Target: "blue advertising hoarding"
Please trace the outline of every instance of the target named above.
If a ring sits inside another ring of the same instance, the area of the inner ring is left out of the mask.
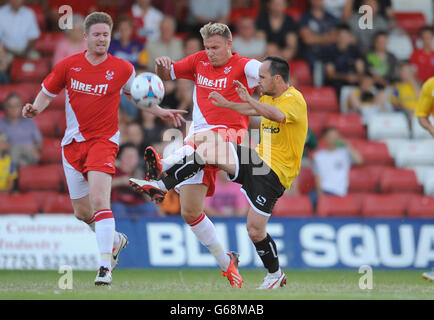
[[[283,268],[299,269],[332,268],[344,269],[355,268],[365,265],[381,269],[429,269],[434,267],[434,219],[349,219],[327,218],[271,218],[267,230],[274,238],[278,248],[280,263]],[[190,229],[181,218],[131,219],[117,219],[117,229],[128,234],[130,243],[122,254],[119,267],[128,268],[212,268],[217,266],[213,257],[198,241]],[[240,252],[240,268],[254,268],[263,266],[247,234],[244,218],[213,218],[220,239],[225,249]]]

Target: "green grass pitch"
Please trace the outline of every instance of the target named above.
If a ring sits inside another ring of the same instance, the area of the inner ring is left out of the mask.
[[[279,290],[261,291],[255,289],[261,282],[265,274],[264,270],[241,270],[245,282],[242,289],[232,289],[225,278],[216,270],[136,270],[121,269],[113,271],[113,284],[109,287],[95,287],[93,283],[96,272],[73,271],[73,290],[61,290],[58,286],[58,281],[61,275],[55,271],[16,271],[0,270],[0,299],[105,299],[195,299],[229,300],[252,299],[394,299],[434,299],[434,284],[422,279],[420,271],[395,271],[373,270],[373,290],[360,290],[359,285],[359,279],[362,275],[356,270],[310,270],[299,271],[293,270],[286,270],[287,278],[287,285]]]

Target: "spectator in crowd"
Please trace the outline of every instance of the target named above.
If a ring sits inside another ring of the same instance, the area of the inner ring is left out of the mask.
[[[6,55],[6,51],[0,39],[0,84],[5,84],[9,82],[8,74],[7,73],[8,67],[8,63]]]
[[[191,28],[192,33],[198,30],[201,26],[210,22],[217,22],[221,23],[228,24],[231,7],[231,0],[220,0],[216,1],[202,0],[189,0],[189,13],[187,21]]]
[[[310,10],[301,16],[300,25],[300,36],[304,45],[303,52],[303,56],[312,68],[316,61],[326,62],[330,54],[332,45],[336,43],[336,29],[338,22],[332,15],[324,11],[323,0],[310,0]]]
[[[326,148],[315,153],[313,160],[313,170],[315,177],[315,189],[310,194],[313,205],[316,206],[317,200],[323,194],[329,195],[344,196],[347,194],[349,183],[349,172],[352,164],[360,165],[363,163],[363,159],[359,152],[352,147],[350,143],[344,141],[340,136],[339,131],[335,128],[327,128],[323,136],[326,146]]]
[[[9,153],[9,146],[6,135],[0,132],[0,193],[5,192],[10,192],[13,190],[15,182],[18,176],[16,168],[14,162],[13,162]]]
[[[59,41],[56,46],[54,53],[52,62],[53,66],[61,60],[69,56],[85,51],[87,47],[86,42],[84,38],[84,20],[82,16],[76,13],[73,17],[73,29],[65,29],[66,38]]]
[[[174,18],[170,16],[165,16],[161,22],[160,27],[160,38],[155,40],[149,41],[147,44],[147,50],[149,54],[149,60],[148,69],[153,72],[155,69],[155,58],[163,56],[170,56],[172,60],[177,61],[183,58],[183,47],[182,40],[175,37],[176,26],[176,22]]]
[[[135,39],[142,43],[146,43],[146,41],[155,40],[160,37],[160,24],[163,18],[163,13],[151,5],[151,0],[136,0],[136,3],[133,4],[131,8],[131,14],[134,20],[134,35]]]
[[[387,43],[388,37],[386,32],[379,32],[375,35],[374,42],[374,50],[366,55],[366,59],[368,72],[372,75],[377,86],[381,88],[385,87],[397,79],[397,69],[398,61],[394,55],[387,51]]]
[[[409,60],[411,55],[413,51],[413,46],[412,41],[409,35],[402,29],[401,29],[396,20],[389,22],[388,38],[387,45],[387,51],[391,53],[396,57],[398,61],[404,61]]]
[[[119,217],[158,216],[158,210],[154,203],[146,200],[144,194],[139,193],[132,189],[129,183],[129,178],[134,177],[142,177],[143,174],[137,171],[139,160],[139,154],[137,148],[132,144],[122,144],[119,150],[116,166],[116,172],[112,182],[111,206],[113,211]]]
[[[135,121],[133,122],[128,123],[125,129],[125,135],[126,136],[122,137],[122,144],[128,143],[132,144],[137,148],[140,155],[144,155],[144,152],[147,146],[146,142],[144,140],[144,134],[140,123]],[[144,164],[144,159],[140,159],[140,165]]]
[[[394,11],[392,7],[392,0],[382,0],[377,2],[377,11],[381,16],[387,20],[393,20],[395,17]],[[364,0],[346,0],[346,4],[344,8],[343,16],[343,20],[347,22],[352,16],[354,12],[359,12],[359,8],[363,5],[367,4]],[[333,1],[335,0],[330,0]]]
[[[164,123],[161,119],[157,118],[152,114],[143,110],[139,114],[137,120],[137,124],[139,125],[142,132],[141,136],[143,137],[143,142],[142,142],[145,147],[156,144],[161,142],[163,133],[166,127]],[[133,132],[134,132],[138,129],[134,125]],[[140,153],[141,155],[144,153]]]
[[[183,45],[183,58],[187,56],[191,55],[203,49],[203,45],[202,40],[195,36],[189,36],[184,40]]]
[[[329,60],[326,64],[326,69],[325,67],[327,81],[333,86],[339,96],[341,87],[345,85],[353,85],[359,82],[365,71],[363,57],[356,46],[352,44],[352,38],[349,27],[343,24],[337,28],[337,43],[332,47]]]
[[[110,44],[109,53],[117,57],[128,61],[132,63],[136,69],[145,69],[148,63],[147,53],[144,50],[144,46],[139,42],[133,39],[133,21],[129,15],[121,15],[117,20],[116,36],[112,40]]]
[[[424,82],[430,77],[434,75],[434,56],[433,33],[433,28],[428,26],[424,26],[419,32],[419,36],[421,40],[422,44],[422,48],[418,48],[414,50],[410,59],[411,63],[416,67],[417,71],[417,76],[420,82]]]
[[[34,165],[39,162],[41,147],[42,149],[42,136],[33,119],[25,118],[22,115],[22,110],[23,102],[21,97],[15,93],[11,93],[6,99],[5,104],[5,116],[0,121],[0,133],[4,133],[7,137],[10,146],[11,158],[18,168],[22,165]]]
[[[324,0],[324,10],[331,15],[336,19],[340,21],[345,19],[344,18],[344,10],[347,5],[353,1],[347,0]]]
[[[387,103],[387,95],[386,90],[382,89],[377,89],[374,79],[370,75],[366,75],[362,77],[358,87],[357,85],[350,93],[348,97],[348,106],[350,110],[353,110],[361,114],[363,124],[367,124],[369,122],[369,118],[377,113],[382,112],[391,111],[391,105]]]
[[[286,14],[287,4],[287,0],[269,0],[267,4],[267,11],[261,13],[256,21],[256,27],[258,30],[258,35],[264,39],[269,43],[274,43],[278,45],[282,51],[283,57],[287,60],[291,60],[296,56],[298,48],[298,35],[297,37],[298,26],[291,16]]]
[[[6,50],[8,63],[10,63],[14,57],[31,58],[39,58],[39,55],[34,48],[34,44],[36,40],[40,35],[40,31],[34,12],[29,8],[23,5],[24,0],[9,0],[9,3],[0,8],[0,40],[3,44]]]
[[[365,54],[371,50],[373,42],[375,36],[378,32],[382,31],[384,32],[388,30],[388,23],[386,19],[379,13],[379,5],[377,0],[364,0],[362,4],[370,6],[372,9],[372,27],[362,29],[359,24],[359,20],[363,22],[366,20],[361,16],[365,13],[361,14],[358,10],[352,16],[349,21],[350,28],[357,41],[358,46],[362,53]]]
[[[227,217],[230,216],[245,216],[249,208],[249,204],[244,196],[240,191],[240,186],[227,180],[227,173],[221,170],[217,174],[214,196],[206,198],[204,210],[208,216],[214,216]]]
[[[421,89],[420,85],[417,80],[416,76],[415,71],[412,66],[409,62],[405,62],[400,65],[399,70],[399,80],[393,84],[393,92],[391,96],[391,101],[395,109],[395,110],[405,112],[409,119],[411,118],[413,114],[418,103],[418,99]]]
[[[191,108],[193,105],[192,96],[193,98],[193,83],[191,80],[183,79],[177,79],[176,81],[166,82],[165,87],[171,89],[166,91],[165,97],[161,103],[162,106],[172,108],[184,110],[192,109]]]
[[[263,58],[265,53],[266,47],[266,43],[265,39],[257,37],[256,34],[255,21],[252,17],[248,16],[243,16],[238,20],[237,25],[237,34],[234,38],[233,43],[233,50],[239,53],[239,55],[258,59]]]

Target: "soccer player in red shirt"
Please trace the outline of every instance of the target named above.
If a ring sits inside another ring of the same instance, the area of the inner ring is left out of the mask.
[[[111,181],[115,171],[114,163],[119,147],[118,112],[121,91],[129,96],[130,88],[136,73],[133,66],[128,62],[108,54],[113,23],[109,15],[102,12],[94,12],[85,18],[85,37],[88,49],[81,53],[65,58],[55,65],[52,71],[42,83],[42,89],[38,94],[33,104],[25,104],[22,112],[24,117],[33,118],[43,111],[57,94],[64,88],[66,97],[65,107],[67,126],[62,142],[62,151],[63,165],[75,216],[88,224],[95,232],[99,250],[101,255],[100,265],[94,285],[108,285],[112,282],[111,271],[117,263],[120,250],[127,244],[126,236],[115,231],[115,222],[110,206]],[[166,120],[172,120],[175,126],[179,126],[183,120],[181,115],[184,111],[163,109],[158,106],[154,106],[146,110]]]
[[[418,79],[422,82],[424,82],[434,74],[434,58],[433,37],[433,28],[430,26],[426,26],[420,29],[419,34],[422,41],[422,48],[414,50],[410,58],[410,62],[416,67],[417,71]]]
[[[148,147],[145,153],[145,159],[149,166],[148,178],[155,179],[163,171],[177,171],[177,174],[183,175],[182,165],[188,162],[187,160],[203,142],[235,142],[240,145],[248,129],[249,117],[228,109],[222,109],[218,107],[218,99],[223,97],[232,102],[243,103],[236,91],[235,79],[240,82],[248,89],[250,95],[258,84],[259,68],[262,64],[254,59],[243,57],[232,51],[232,37],[231,32],[227,25],[219,23],[209,23],[200,29],[205,49],[174,63],[170,57],[160,57],[155,60],[157,74],[163,79],[188,79],[194,81],[193,104],[193,122],[185,139],[185,145],[169,157],[159,161],[159,156],[152,147]],[[215,228],[211,220],[203,213],[206,196],[212,196],[214,192],[217,167],[207,165],[204,170],[176,186],[175,190],[180,193],[181,214],[199,240],[215,257],[222,271],[223,275],[227,277],[232,287],[241,287],[242,279],[238,271],[238,254],[231,252],[225,253],[217,236]],[[155,199],[158,195],[150,194]],[[230,150],[224,150],[228,155]]]

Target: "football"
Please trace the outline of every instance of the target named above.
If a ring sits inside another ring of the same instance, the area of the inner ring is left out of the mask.
[[[131,90],[131,94],[134,99],[139,106],[144,107],[150,107],[154,105],[159,104],[162,100],[165,94],[165,90],[163,82],[156,74],[147,72],[137,75],[133,82]]]

